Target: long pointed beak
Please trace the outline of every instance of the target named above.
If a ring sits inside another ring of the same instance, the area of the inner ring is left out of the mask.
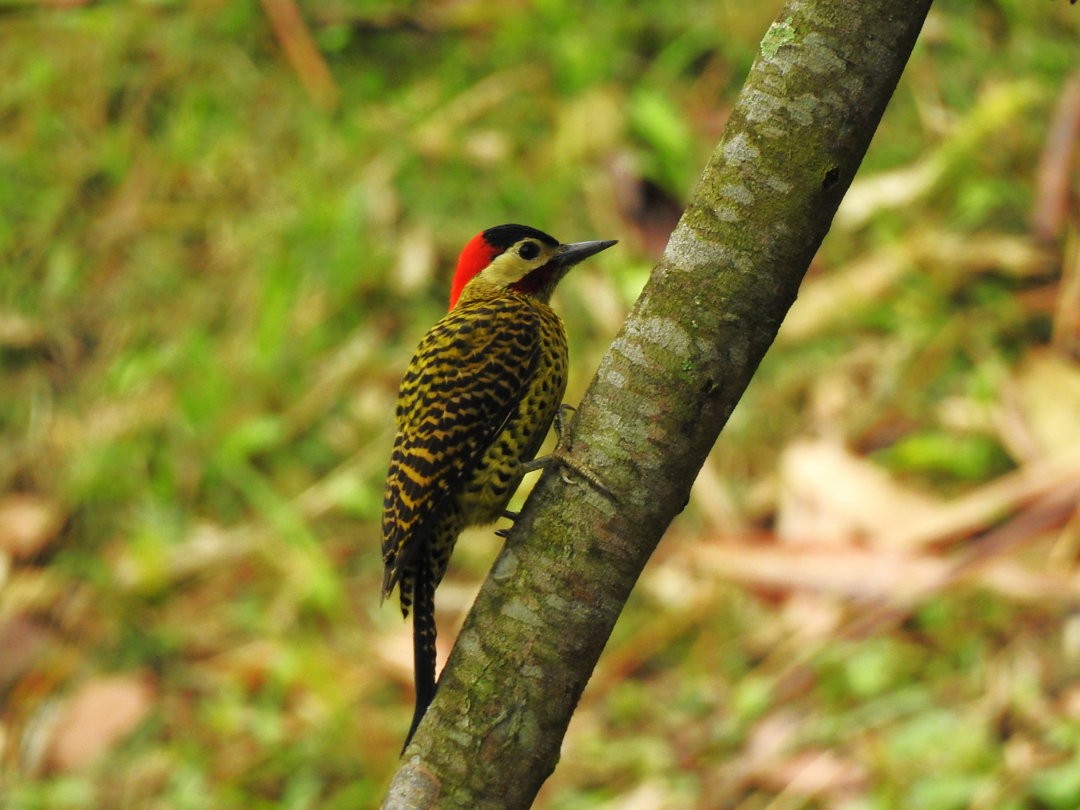
[[[569,267],[616,244],[618,240],[594,240],[560,245],[556,254],[559,263],[565,267]]]

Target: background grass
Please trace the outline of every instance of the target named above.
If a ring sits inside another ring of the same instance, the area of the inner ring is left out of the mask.
[[[687,197],[779,2],[489,3],[304,3],[301,11],[333,83],[319,91],[318,61],[284,57],[306,31],[276,32],[258,2],[5,4],[0,13],[0,490],[51,515],[30,554],[0,557],[0,613],[9,664],[0,663],[0,807],[376,807],[411,715],[409,632],[393,606],[380,606],[379,512],[397,382],[417,340],[442,312],[455,251],[478,229],[510,220],[534,224],[564,239],[619,238],[621,245],[576,270],[556,297],[572,340],[574,403],[645,279],[672,212]],[[690,551],[731,537],[773,542],[777,464],[795,438],[828,433],[933,499],[962,494],[1024,463],[992,423],[951,418],[957,405],[990,411],[1000,402],[1002,381],[1048,351],[1064,258],[1060,241],[1045,251],[1031,236],[1035,170],[1080,35],[1080,11],[1060,0],[939,1],[847,203],[816,263],[811,282],[895,269],[872,294],[804,310],[766,361],[617,629],[538,806],[563,809],[606,807],[1068,808],[1080,805],[1080,697],[1067,641],[1073,600],[1018,599],[1001,590],[960,583],[917,601],[903,618],[862,636],[840,632],[860,606],[701,573]],[[153,696],[143,722],[85,767],[65,767],[54,751],[70,728],[53,720],[87,681],[130,674]],[[439,597],[444,640],[450,640],[497,546],[488,529],[468,534]],[[1074,573],[1076,555],[1058,539],[1027,551],[1032,566]],[[900,193],[880,196],[882,176]]]

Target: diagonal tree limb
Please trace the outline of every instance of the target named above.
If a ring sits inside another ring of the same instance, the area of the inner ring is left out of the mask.
[[[385,808],[527,808],[554,767],[569,719],[629,593],[665,529],[686,503],[694,478],[773,339],[859,165],[921,29],[931,0],[793,0],[769,28],[725,131],[664,254],[628,320],[604,359],[577,413],[568,439],[570,456],[601,477],[617,495],[616,503],[569,473],[551,470],[538,482],[463,627],[433,702],[389,788]]]

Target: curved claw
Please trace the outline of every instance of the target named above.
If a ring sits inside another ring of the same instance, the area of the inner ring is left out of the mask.
[[[553,464],[561,465],[564,469],[561,475],[564,482],[572,483],[566,475],[567,470],[571,471],[586,481],[603,495],[613,501],[617,502],[617,498],[610,488],[606,486],[600,478],[590,470],[572,459],[558,446],[551,454],[525,463],[521,468],[524,473],[532,472]]]

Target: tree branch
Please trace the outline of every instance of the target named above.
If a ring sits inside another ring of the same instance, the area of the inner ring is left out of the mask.
[[[928,12],[931,0],[793,0],[770,27],[723,135],[663,256],[624,327],[604,359],[576,415],[568,443],[574,460],[597,473],[617,495],[617,504],[570,473],[549,470],[537,484],[463,627],[434,701],[405,756],[384,803],[384,808],[526,808],[554,768],[569,719],[632,587],[668,524],[687,502],[693,480],[774,337],[862,159]]]

